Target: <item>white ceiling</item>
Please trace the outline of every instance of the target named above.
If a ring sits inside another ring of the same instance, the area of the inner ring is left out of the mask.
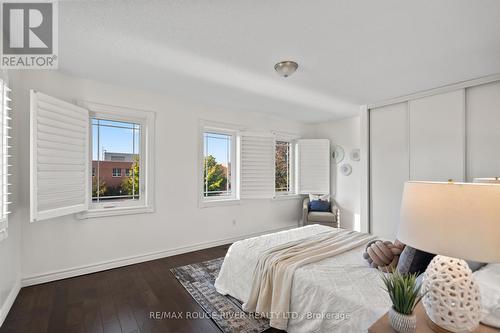
[[[473,1],[469,0],[326,0],[322,1],[304,0],[206,0],[130,1],[60,2],[60,69],[71,74],[118,84],[132,86],[197,100],[210,105],[236,111],[245,110],[270,113],[310,122],[341,118],[358,113],[360,105],[460,81],[500,72],[500,0]],[[296,60],[300,66],[298,72],[286,79],[279,77],[273,70],[274,63],[286,59]]]

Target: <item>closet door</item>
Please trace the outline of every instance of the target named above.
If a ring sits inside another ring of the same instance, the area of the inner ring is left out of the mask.
[[[500,177],[500,152],[499,148],[500,140],[500,82],[494,82],[488,84],[472,87],[466,90],[467,133],[467,181],[471,181],[475,178],[480,177]]]
[[[446,181],[450,179],[457,181],[464,181],[465,175],[465,120],[464,89],[460,90],[413,100],[409,102],[410,132],[410,179],[421,181]]]
[[[404,182],[408,180],[409,174],[408,139],[408,124],[407,103],[400,103],[370,110],[370,188],[371,206],[370,231],[379,237],[385,237],[393,239],[396,235],[399,222],[400,206]]]

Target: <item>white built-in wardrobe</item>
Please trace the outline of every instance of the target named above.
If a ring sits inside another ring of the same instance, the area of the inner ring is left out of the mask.
[[[410,180],[437,181],[471,181],[477,177],[491,177],[500,176],[500,80],[481,84],[485,80],[476,80],[468,83],[462,83],[454,86],[412,96],[405,100],[398,99],[391,104],[374,106],[369,109],[369,205],[370,231],[378,236],[392,238],[396,236],[399,219],[400,205],[404,182]]]

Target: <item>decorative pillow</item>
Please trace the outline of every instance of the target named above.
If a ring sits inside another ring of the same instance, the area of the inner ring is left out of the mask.
[[[419,250],[406,245],[399,258],[397,267],[397,271],[401,274],[420,274],[424,272],[432,259],[436,255],[430,253]]]
[[[415,287],[419,287],[422,286],[423,280],[425,276],[424,272],[423,274],[422,272],[421,274],[417,276],[416,280],[416,284]]]
[[[482,318],[481,322],[487,325],[500,328],[500,283],[499,285],[500,277],[500,264],[489,264],[481,269],[473,273],[474,278],[479,287],[481,296],[482,314]]]
[[[363,254],[363,258],[367,260],[370,266],[371,267],[376,268],[384,272],[392,273],[396,267],[398,263],[399,256],[402,252],[405,246],[404,244],[396,240],[394,242],[378,240],[375,240],[368,243]]]
[[[474,272],[480,269],[487,264],[485,263],[484,263],[473,261],[466,260],[467,263],[472,272]]]
[[[321,200],[314,200],[309,202],[309,211],[324,212],[329,212],[330,210],[330,202]]]
[[[330,202],[330,195],[328,194],[321,195],[309,194],[309,200],[312,201],[319,201],[317,200],[326,201]]]

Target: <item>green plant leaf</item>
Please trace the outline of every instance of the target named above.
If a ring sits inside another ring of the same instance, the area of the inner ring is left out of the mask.
[[[421,298],[420,291],[420,286],[416,286],[416,274],[409,274],[403,275],[396,271],[391,274],[382,275],[381,277],[392,303],[394,310],[402,314],[409,315],[413,313],[415,307]]]

